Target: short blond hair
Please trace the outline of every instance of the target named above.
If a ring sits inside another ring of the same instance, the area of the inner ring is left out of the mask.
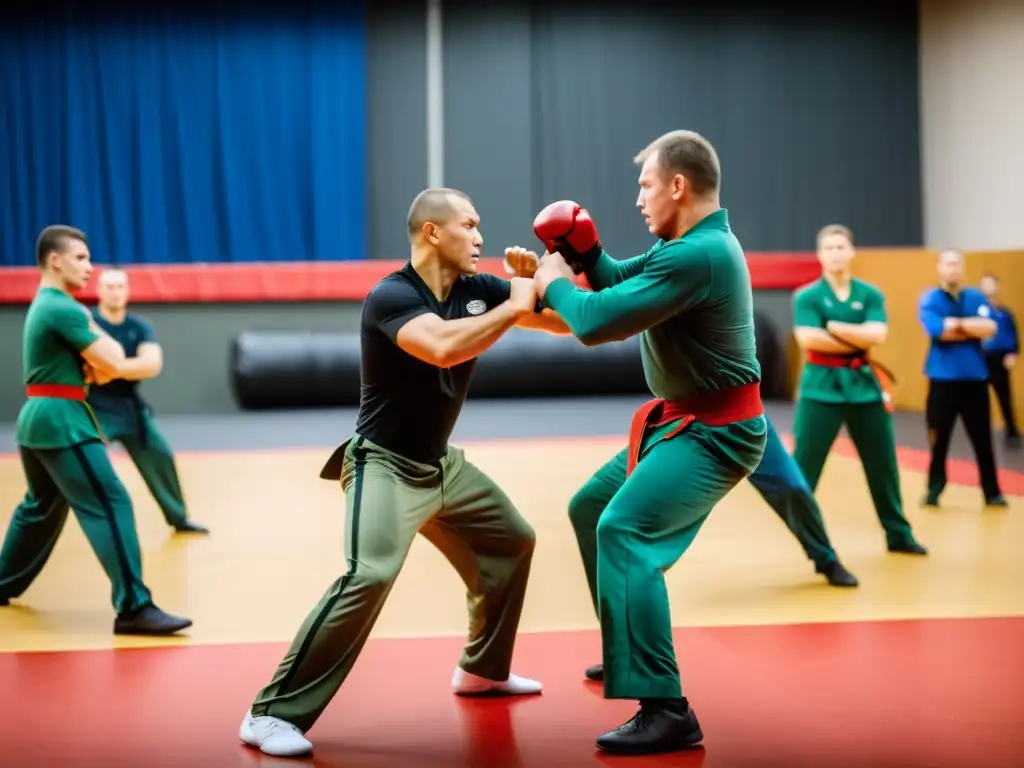
[[[695,194],[701,197],[719,192],[721,176],[720,162],[716,152],[710,141],[695,131],[685,130],[676,130],[664,134],[650,143],[634,157],[634,163],[641,166],[653,155],[657,156],[658,165],[669,175],[680,174],[684,176],[692,187]]]
[[[847,239],[852,247],[855,243],[853,234],[851,229],[844,225],[840,224],[828,224],[820,229],[817,235],[816,242],[819,247],[824,238],[833,235],[842,235]]]

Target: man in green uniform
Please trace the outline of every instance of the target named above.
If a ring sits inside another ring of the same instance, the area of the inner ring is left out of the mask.
[[[69,507],[74,510],[85,535],[112,583],[112,601],[117,612],[114,633],[167,635],[191,626],[191,620],[170,615],[155,606],[142,576],[141,556],[131,500],[115,472],[86,400],[86,368],[91,378],[101,381],[119,377],[125,364],[123,349],[91,322],[89,311],[69,294],[87,285],[92,268],[86,236],[72,227],[52,226],[42,230],[37,243],[37,260],[42,272],[40,286],[26,316],[23,338],[23,360],[27,399],[17,419],[16,438],[28,488],[13,516],[0,553],[0,605],[22,594],[41,572],[66,522]]]
[[[819,231],[816,248],[823,271],[822,277],[797,291],[794,296],[795,338],[807,357],[799,388],[794,420],[794,456],[810,486],[815,489],[834,440],[844,423],[861,459],[875,509],[884,530],[889,552],[926,555],[928,551],[916,541],[903,511],[891,408],[891,376],[870,359],[870,349],[886,340],[887,316],[884,296],[875,286],[851,276],[850,265],[854,255],[853,235],[848,228],[832,224]]]
[[[349,675],[400,572],[417,532],[441,551],[466,583],[470,636],[451,680],[455,694],[519,695],[540,693],[542,684],[509,672],[535,544],[535,533],[504,492],[449,440],[467,396],[477,358],[513,326],[567,334],[564,324],[538,305],[532,279],[506,279],[476,272],[482,240],[476,208],[464,193],[448,189],[428,189],[416,196],[408,215],[411,261],[376,284],[364,302],[361,320],[361,401],[354,435],[338,448],[323,467],[321,478],[340,482],[346,498],[346,573],[332,584],[304,622],[270,681],[258,692],[239,729],[239,740],[273,756],[300,756],[314,750],[306,736]]]
[[[92,312],[95,323],[123,347],[126,357],[121,377],[104,384],[95,384],[89,388],[87,400],[95,413],[103,433],[109,441],[119,441],[128,453],[160,508],[168,524],[177,532],[206,534],[208,529],[189,520],[172,449],[155,423],[150,409],[138,393],[139,381],[155,378],[162,371],[163,355],[152,325],[139,315],[127,311],[129,287],[127,274],[123,270],[107,269],[100,274],[98,292],[99,302]]]
[[[604,252],[588,214],[572,201],[555,202],[539,214],[533,227],[548,249],[533,279],[545,306],[554,310],[584,345],[597,345],[639,334],[646,380],[655,398],[634,415],[627,448],[615,455],[586,485],[593,502],[585,505],[589,519],[574,519],[581,552],[595,552],[596,590],[603,645],[604,696],[640,700],[639,714],[621,727],[598,737],[596,745],[609,752],[636,754],[676,750],[699,743],[704,734],[683,693],[675,655],[664,573],[686,552],[716,503],[758,467],[766,445],[767,426],[760,397],[760,369],[755,352],[753,298],[746,258],[719,201],[720,169],[717,154],[707,140],[691,131],[675,131],[658,138],[635,158],[641,166],[638,206],[657,242],[646,254],[619,263]],[[573,277],[583,271],[594,291],[576,287]]]

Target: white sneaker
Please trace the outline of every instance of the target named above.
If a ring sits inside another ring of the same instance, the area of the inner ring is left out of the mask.
[[[300,729],[294,725],[278,718],[269,716],[254,717],[248,711],[239,730],[239,740],[250,746],[260,749],[263,753],[274,756],[287,757],[303,756],[312,753],[313,746]]]
[[[511,695],[524,695],[541,693],[543,686],[540,682],[511,674],[505,681],[496,681],[481,677],[467,672],[460,667],[456,667],[452,680],[452,688],[457,695],[478,695],[488,693]]]

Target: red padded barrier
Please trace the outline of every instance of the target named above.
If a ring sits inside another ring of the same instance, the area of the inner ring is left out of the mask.
[[[247,302],[361,301],[375,283],[387,274],[405,264],[405,260],[364,260],[366,261],[281,263],[136,265],[123,267],[131,281],[131,299],[133,303],[214,303]],[[753,288],[763,290],[791,290],[816,278],[821,272],[814,253],[748,254]],[[35,267],[0,268],[0,304],[27,304],[32,300],[38,284],[39,274]],[[478,263],[480,270],[504,276],[501,258],[485,258]],[[95,300],[96,280],[104,265],[99,265],[90,283],[77,297],[84,301]]]

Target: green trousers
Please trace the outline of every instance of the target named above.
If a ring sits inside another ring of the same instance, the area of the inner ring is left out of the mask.
[[[449,560],[467,586],[468,640],[459,664],[467,672],[493,680],[507,680],[534,550],[535,533],[504,492],[453,445],[437,466],[410,461],[357,436],[336,451],[321,477],[339,477],[346,499],[345,552],[349,568],[327,591],[306,619],[267,687],[258,693],[251,709],[254,716],[270,715],[292,723],[304,731],[312,727],[346,679],[368,637],[405,560],[416,533],[421,533]]]
[[[112,601],[117,613],[128,613],[151,603],[150,591],[143,581],[141,554],[130,497],[115,472],[104,444],[96,441],[61,449],[33,449],[21,446],[19,450],[28,489],[14,513],[0,552],[0,595],[17,598],[29,587],[44,567],[63,529],[70,507],[75,513],[84,533],[112,584]]]
[[[107,404],[108,398],[91,403],[104,435],[112,442],[119,442],[126,450],[158,505],[167,523],[176,528],[187,522],[187,511],[173,451],[148,410],[140,401],[136,407],[133,401],[124,404],[116,403],[117,408]]]
[[[845,425],[861,461],[875,509],[890,545],[901,545],[913,540],[911,527],[902,510],[902,499],[892,416],[881,403],[857,404],[832,404],[802,398],[797,401],[794,418],[794,457],[812,490],[816,488],[828,455],[841,427]]]
[[[839,559],[829,539],[821,512],[813,493],[795,460],[787,451],[772,423],[768,420],[767,442],[761,462],[749,478],[750,482],[783,521],[799,542],[805,553],[819,571]]]
[[[660,442],[658,429],[645,438],[640,461],[627,479],[627,449],[623,449],[593,475],[570,501],[569,512],[595,609],[600,621],[603,647],[604,693],[605,698],[679,698],[683,692],[674,649],[670,609],[664,574],[689,548],[714,506],[750,472],[728,459],[710,430],[696,423],[678,435]],[[756,466],[764,447],[762,432],[759,446],[746,446],[745,451],[756,454],[751,464]]]

